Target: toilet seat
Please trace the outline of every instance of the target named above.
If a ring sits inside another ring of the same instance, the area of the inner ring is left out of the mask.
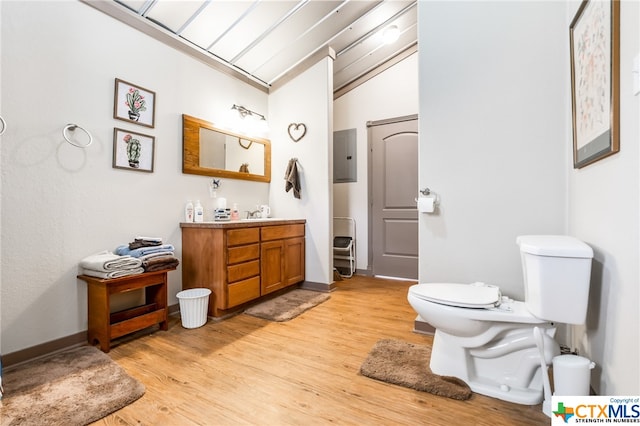
[[[487,309],[494,308],[499,305],[502,297],[499,287],[479,282],[471,284],[445,283],[430,283],[423,285],[413,286],[410,291],[415,296],[421,299],[431,302],[454,307],[478,309]]]

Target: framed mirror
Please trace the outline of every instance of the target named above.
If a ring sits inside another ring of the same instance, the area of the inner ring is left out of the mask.
[[[271,182],[271,145],[269,140],[249,137],[218,128],[210,122],[183,114],[183,173],[264,182]]]

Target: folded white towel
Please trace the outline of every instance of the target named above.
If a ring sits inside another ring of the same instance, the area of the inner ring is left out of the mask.
[[[105,279],[109,279],[118,278],[126,276],[140,274],[144,272],[143,266],[138,268],[122,270],[117,270],[108,272],[98,271],[91,269],[83,269],[82,272],[85,275]]]
[[[104,251],[87,257],[81,260],[80,266],[84,268],[100,272],[106,272],[126,270],[133,269],[141,267],[142,263],[140,259],[135,258],[131,256],[120,256],[108,251]]]

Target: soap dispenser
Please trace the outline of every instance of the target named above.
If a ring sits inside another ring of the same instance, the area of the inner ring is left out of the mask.
[[[239,220],[239,214],[238,207],[237,203],[234,203],[233,206],[231,213],[231,220]]]
[[[194,222],[203,222],[204,220],[204,211],[202,206],[199,200],[196,200],[196,202],[194,208]]]

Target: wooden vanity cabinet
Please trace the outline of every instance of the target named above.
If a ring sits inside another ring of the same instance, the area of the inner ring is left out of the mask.
[[[261,276],[262,280],[261,289],[262,295],[266,294],[297,283],[304,280],[305,252],[304,225],[285,225],[279,226],[265,227],[261,229]]]
[[[304,281],[305,220],[284,220],[265,223],[266,222],[188,223],[182,223],[182,289],[195,288],[208,288],[213,291],[209,299],[208,316],[218,317],[233,311],[237,307],[269,293]]]

